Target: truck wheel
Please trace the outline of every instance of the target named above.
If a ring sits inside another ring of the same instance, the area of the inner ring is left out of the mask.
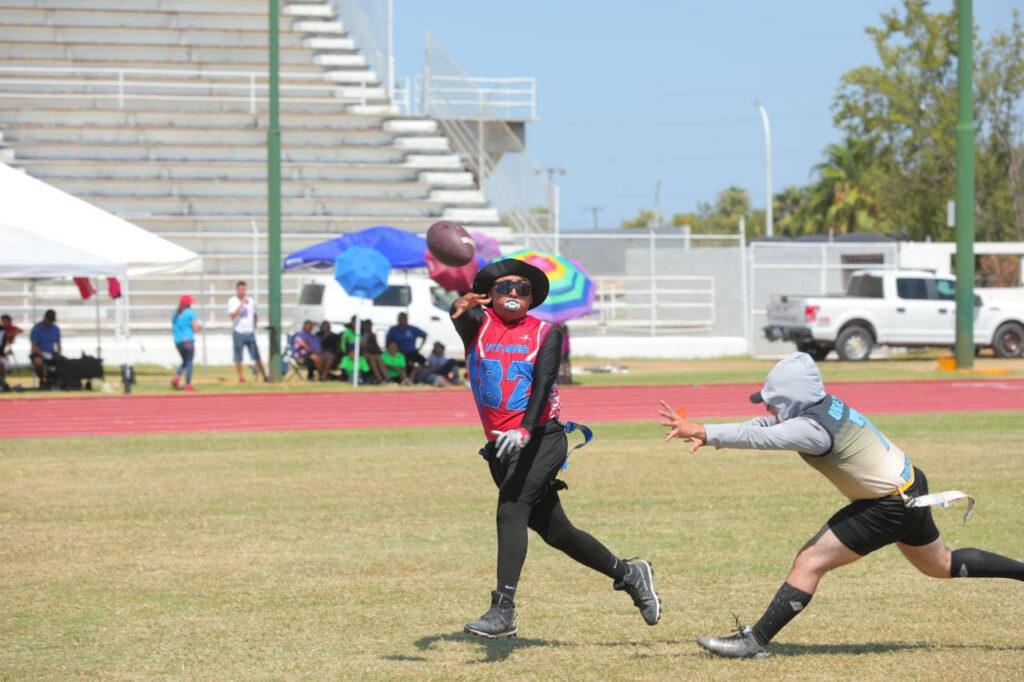
[[[869,330],[859,325],[851,325],[843,330],[838,337],[836,343],[836,349],[840,359],[847,361],[863,361],[868,359],[874,342],[874,338]]]
[[[1007,322],[999,327],[996,332],[993,339],[993,348],[997,357],[1002,358],[1020,358],[1024,349],[1024,326],[1016,322]]]
[[[821,361],[825,359],[828,354],[832,349],[830,346],[823,346],[816,343],[808,342],[810,343],[801,343],[797,344],[797,351],[807,353],[810,357],[816,361]]]

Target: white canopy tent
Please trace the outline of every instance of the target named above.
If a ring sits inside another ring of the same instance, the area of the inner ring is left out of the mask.
[[[97,207],[0,162],[0,222],[48,240],[94,254],[104,259],[126,265],[128,278],[148,274],[197,270],[201,264],[199,255],[134,225]]]
[[[0,277],[11,279],[34,279],[98,275],[124,277],[124,321],[126,349],[130,342],[130,279],[139,276],[199,270],[202,258],[194,252],[164,239],[8,165],[0,163],[0,225],[6,226],[12,257],[6,255],[8,242],[0,243],[5,252],[0,257]],[[20,263],[15,252],[25,257]]]
[[[127,272],[126,266],[71,246],[49,240],[32,233],[0,222],[0,278],[32,280],[74,276],[103,276],[124,277]]]

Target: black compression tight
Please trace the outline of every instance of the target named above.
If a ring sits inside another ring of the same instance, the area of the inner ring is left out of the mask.
[[[614,579],[621,579],[626,571],[623,562],[616,557],[601,543],[589,534],[574,527],[568,519],[561,504],[557,491],[551,489],[534,505],[520,501],[500,501],[497,511],[498,555],[497,575],[499,583],[514,587],[517,583],[527,554],[527,528],[534,529],[546,543],[563,552],[578,562]]]

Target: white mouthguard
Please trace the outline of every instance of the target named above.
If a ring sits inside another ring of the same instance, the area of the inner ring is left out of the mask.
[[[514,312],[519,311],[521,307],[521,301],[514,299],[509,299],[504,302],[504,308],[509,311]]]

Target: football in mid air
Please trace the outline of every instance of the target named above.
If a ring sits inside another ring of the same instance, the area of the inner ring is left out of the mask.
[[[430,226],[427,232],[426,238],[428,249],[438,261],[448,266],[455,267],[463,266],[475,257],[475,244],[473,239],[465,229],[458,224],[448,221],[439,221]]]

